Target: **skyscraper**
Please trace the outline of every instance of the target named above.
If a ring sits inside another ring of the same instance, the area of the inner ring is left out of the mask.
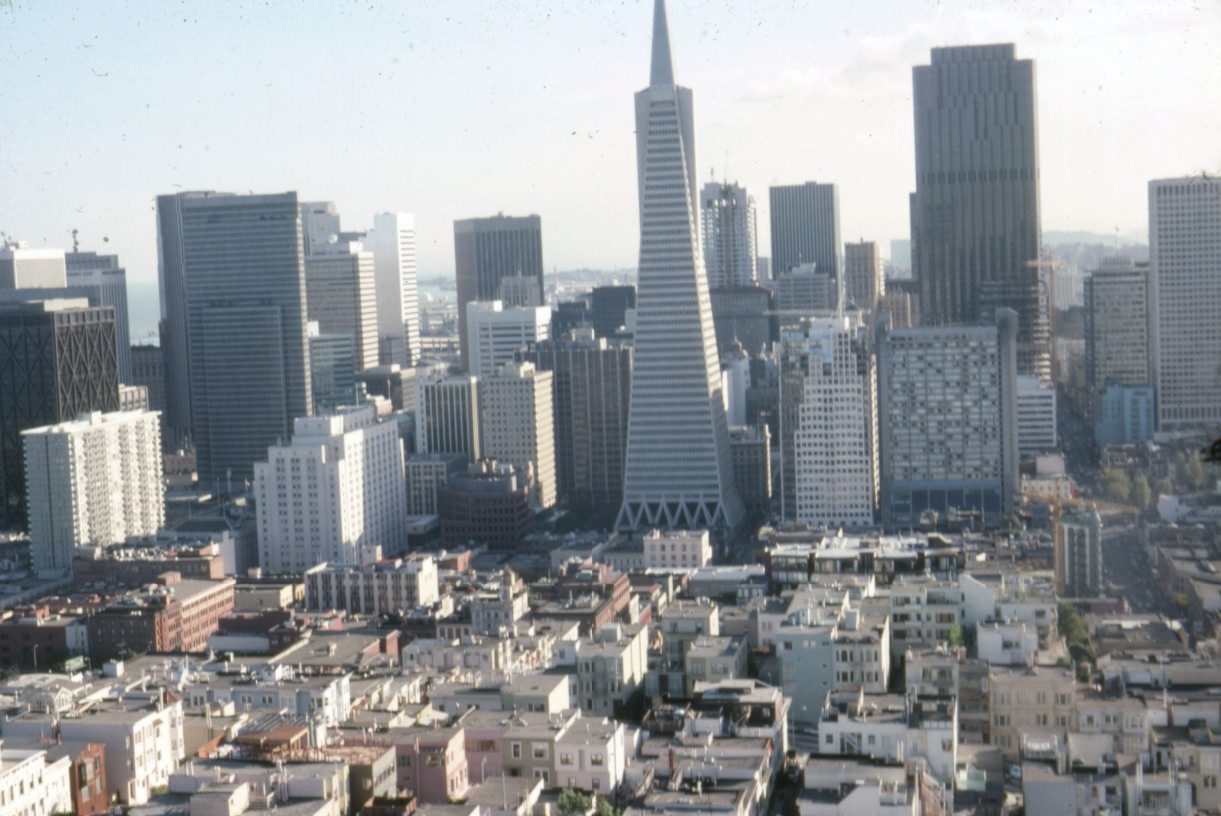
[[[926,325],[974,324],[1004,305],[1019,313],[1018,360],[1020,372],[1035,374],[1046,380],[1050,375],[1049,293],[1045,276],[1031,265],[1040,261],[1040,218],[1035,67],[1032,60],[1015,60],[1013,44],[934,48],[930,64],[913,68],[916,168],[916,190],[910,201],[913,273],[921,285],[920,309]]]
[[[344,335],[353,339],[355,371],[378,365],[378,328],[373,254],[364,250],[358,241],[341,241],[318,248],[304,259],[308,320],[318,322],[319,333],[325,335]]]
[[[60,249],[32,249],[24,242],[11,242],[0,246],[0,289],[60,288],[66,285],[65,253]]]
[[[396,363],[403,366],[420,365],[421,350],[414,217],[406,213],[382,213],[374,216],[374,226],[366,235],[364,246],[374,254],[380,363]]]
[[[641,233],[634,360],[623,503],[617,525],[623,529],[648,526],[736,528],[745,511],[734,482],[710,302],[699,242],[691,90],[675,85],[664,0],[655,0],[650,86],[635,95]]]
[[[1214,429],[1221,421],[1221,319],[1216,310],[1221,298],[1221,179],[1198,176],[1186,178],[1156,180],[1149,183],[1149,224],[1154,322],[1155,376],[1158,430],[1165,431]]]
[[[67,421],[87,411],[117,411],[119,397],[113,308],[89,306],[86,298],[0,304],[0,521],[11,526],[24,519],[24,482],[21,432],[30,428]]]
[[[842,280],[840,256],[841,246],[838,194],[835,184],[822,184],[813,181],[797,185],[772,186],[769,191],[771,234],[771,265],[774,279],[780,279],[798,265],[814,263],[819,273],[831,276],[838,282]]]
[[[555,506],[557,494],[553,376],[552,372],[539,370],[531,363],[510,361],[497,368],[493,375],[481,381],[479,389],[481,440],[482,452],[485,457],[511,463],[533,473],[532,505],[544,509]]]
[[[704,185],[700,199],[700,217],[705,265],[710,288],[737,287],[752,286],[756,281],[756,214],[754,198],[743,188],[735,183],[711,181]]]
[[[117,255],[100,255],[94,252],[82,252],[75,248],[72,252],[65,254],[67,287],[89,287],[97,291],[96,305],[113,307],[115,314],[116,344],[120,383],[133,384],[133,372],[125,269],[119,265]]]
[[[457,301],[459,324],[461,362],[463,367],[469,367],[467,304],[473,301],[503,300],[512,303],[521,303],[520,283],[511,281],[513,298],[506,298],[501,283],[506,278],[533,278],[538,282],[535,291],[537,301],[528,305],[544,305],[544,295],[541,222],[540,216],[511,217],[500,214],[494,217],[459,220],[454,222]]]
[[[883,275],[881,259],[876,242],[863,241],[845,244],[845,304],[855,304],[859,309],[874,311],[878,301],[885,293],[885,280]]]
[[[626,321],[626,312],[636,307],[636,287],[631,285],[594,287],[591,292],[591,312],[594,331],[597,337],[611,338],[617,336]]]
[[[468,367],[469,373],[482,379],[491,376],[506,362],[512,360],[517,350],[549,338],[552,312],[545,306],[525,307],[507,307],[499,300],[488,301],[473,301],[467,304],[466,312]]]
[[[471,460],[481,459],[481,439],[479,421],[479,380],[472,376],[448,376],[432,374],[422,376],[417,380],[416,417],[416,450],[422,453],[463,453]]]
[[[220,196],[186,194],[176,198],[180,244],[178,261],[185,302],[187,354],[190,388],[191,424],[200,480],[249,477],[270,446],[289,437],[294,419],[311,414],[311,384],[308,355],[303,241],[296,193],[262,195]]]

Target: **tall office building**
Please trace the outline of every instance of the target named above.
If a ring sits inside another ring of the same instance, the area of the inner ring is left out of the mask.
[[[781,332],[784,371],[783,387],[798,389],[791,399],[797,403],[796,410],[784,413],[782,421],[796,422],[781,428],[784,455],[793,461],[781,463],[783,476],[794,481],[785,509],[786,518],[820,527],[868,528],[874,524],[878,490],[878,445],[876,377],[868,327],[857,312],[843,316],[808,319]]]
[[[482,458],[479,416],[479,381],[475,376],[423,374],[417,378],[416,417],[416,450],[421,453],[461,453],[473,461]]]
[[[506,300],[502,279],[527,277],[536,281],[537,306],[545,302],[544,294],[541,222],[540,216],[511,217],[500,214],[494,217],[459,220],[454,222],[457,301],[459,322],[461,365],[469,370],[467,304],[474,301]],[[510,292],[513,297],[508,302],[520,302],[520,293]]]
[[[100,255],[94,252],[82,252],[75,248],[72,252],[66,254],[66,284],[70,287],[87,287],[97,291],[96,302],[91,298],[93,305],[113,307],[115,314],[116,342],[120,383],[133,384],[133,363],[132,359],[125,269],[119,265],[117,255]]]
[[[315,254],[327,251],[329,246],[340,241],[341,231],[341,219],[334,202],[302,202],[300,206],[303,253],[307,259]]]
[[[415,230],[414,218],[411,214],[394,212],[377,214],[374,218],[374,226],[366,235],[364,245],[374,256],[380,362],[384,364],[396,363],[402,366],[419,365],[422,353],[418,293]]]
[[[65,254],[62,249],[38,249],[30,248],[27,242],[6,242],[0,248],[0,290],[8,289],[57,288],[66,286],[66,269]]]
[[[89,306],[86,298],[0,304],[0,523],[12,526],[24,521],[24,480],[21,432],[30,428],[64,422],[90,411],[114,411],[118,409],[118,379],[113,308]]]
[[[484,457],[510,463],[533,473],[532,504],[542,510],[556,505],[557,489],[553,377],[551,372],[537,369],[532,363],[510,361],[497,369],[492,376],[482,379],[479,387],[481,446]]]
[[[756,264],[756,212],[754,198],[743,188],[735,183],[711,181],[705,184],[700,197],[700,219],[705,266],[710,289],[751,286],[757,281]]]
[[[163,292],[183,299],[166,312],[167,378],[180,339],[173,321],[178,310],[186,315],[185,337],[191,426],[201,481],[249,477],[268,447],[289,436],[294,418],[311,414],[311,388],[306,320],[307,306],[300,213],[297,194],[225,195],[187,193],[158,198],[163,232],[161,236]]]
[[[1064,598],[1088,598],[1101,596],[1105,588],[1103,567],[1102,538],[1102,520],[1095,507],[1082,507],[1069,505],[1064,508],[1055,526],[1054,553],[1054,566],[1057,595]]]
[[[636,307],[636,287],[631,285],[594,287],[591,292],[591,318],[596,336],[607,338],[617,337],[626,322],[626,313]]]
[[[378,423],[373,406],[347,408],[332,415],[296,418],[291,443],[271,446],[266,453],[267,461],[254,465],[260,564],[265,571],[275,574],[300,574],[322,562],[346,565],[368,564],[384,556],[399,555],[406,549],[406,526],[404,453],[395,423]]]
[[[317,322],[310,321],[307,328],[311,378],[311,403],[314,414],[330,414],[342,406],[356,405],[358,395],[356,384],[356,355],[353,337],[349,334],[324,334],[319,331]]]
[[[780,279],[798,265],[815,264],[818,272],[829,276],[838,282],[842,281],[840,254],[842,248],[837,189],[835,185],[807,182],[799,185],[773,186],[769,191],[771,234],[771,265],[774,278]]]
[[[854,304],[860,309],[874,311],[880,298],[885,295],[885,283],[881,259],[876,242],[862,240],[856,243],[846,243],[845,248],[845,296],[846,304]]]
[[[499,300],[487,301],[471,301],[466,307],[468,370],[470,374],[483,379],[491,376],[506,362],[511,361],[518,350],[547,339],[550,335],[551,313],[549,307],[507,307]]]
[[[1018,317],[1012,310],[1001,309],[993,325],[892,330],[882,326],[878,333],[878,385],[880,460],[880,504],[884,524],[902,529],[919,523],[924,512],[935,511],[943,521],[950,512],[977,513],[984,525],[996,525],[1014,513],[1018,487],[1016,342]]]
[[[586,328],[576,330],[569,336],[542,342],[520,354],[519,358],[531,361],[540,369],[554,373],[553,383],[558,492],[562,500],[576,504],[587,504],[598,510],[617,509],[622,501],[624,468],[631,389],[632,349],[630,345],[608,341]]]
[[[341,241],[326,244],[314,250],[304,261],[308,320],[317,322],[320,335],[345,335],[352,338],[356,371],[377,366],[379,358],[379,343],[373,254],[363,250],[361,244],[355,241]]]
[[[75,547],[122,544],[131,536],[152,536],[163,526],[165,516],[159,417],[154,411],[87,413],[71,421],[23,431],[32,562],[37,570],[70,571]]]
[[[738,346],[751,354],[760,354],[772,340],[773,330],[773,291],[759,285],[716,289],[709,291],[718,351],[723,355]]]
[[[166,399],[164,357],[160,348],[154,345],[138,344],[130,347],[130,355],[132,362],[132,375],[129,384],[146,388],[149,410],[164,412]],[[164,416],[160,419],[164,428]]]
[[[1017,379],[1017,440],[1019,456],[1031,457],[1058,450],[1057,413],[1057,393],[1055,387],[1032,375],[1019,375]]]
[[[913,274],[920,282],[922,319],[928,325],[974,324],[1003,306],[1019,313],[1018,360],[1020,371],[1050,379],[1049,297],[1046,274],[1034,265],[1040,261],[1040,216],[1035,67],[1032,60],[1015,60],[1013,44],[934,48],[930,64],[913,68],[917,189],[910,200]]]
[[[1186,178],[1156,180],[1149,183],[1149,225],[1153,299],[1157,424],[1160,431],[1215,429],[1221,420],[1221,318],[1216,307],[1221,300],[1221,179],[1199,176]]]
[[[623,503],[617,526],[634,529],[645,526],[737,528],[745,509],[734,484],[709,293],[700,250],[691,91],[674,83],[664,0],[655,1],[650,85],[635,96],[641,245],[639,263],[635,347]]]

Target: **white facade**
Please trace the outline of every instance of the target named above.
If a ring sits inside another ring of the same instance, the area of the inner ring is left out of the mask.
[[[448,377],[417,376],[416,450],[423,453],[446,453],[465,454],[471,461],[482,458],[479,418],[479,383],[477,377],[460,375]]]
[[[63,249],[32,249],[24,242],[0,244],[0,289],[59,288],[66,286],[67,275],[65,253]]]
[[[431,555],[416,553],[401,559],[360,566],[321,564],[305,572],[305,603],[308,610],[321,611],[334,609],[369,615],[408,611],[420,606],[430,606],[439,600],[439,582],[436,562]]]
[[[407,512],[409,516],[419,516],[434,515],[438,514],[438,494],[452,473],[465,470],[467,464],[463,456],[432,453],[410,455],[406,460]]]
[[[1017,380],[1017,437],[1019,454],[1025,457],[1058,450],[1056,425],[1057,419],[1056,391],[1054,387],[1041,381],[1036,375],[1018,375]]]
[[[552,371],[538,371],[532,363],[517,363],[508,361],[482,382],[479,390],[481,411],[482,447],[484,456],[513,464],[534,474],[533,503],[540,508],[551,508],[557,500],[554,411]],[[472,343],[472,361],[479,357]],[[478,322],[472,314],[471,327]]]
[[[73,808],[71,796],[71,759],[63,755],[59,760],[49,761],[45,751],[7,748],[0,746],[0,812],[8,816],[50,816],[57,813],[71,813]]]
[[[1221,378],[1217,374],[1217,362],[1221,357],[1221,317],[1215,307],[1221,297],[1221,179],[1204,176],[1150,181],[1149,188],[1149,227],[1153,298],[1157,427],[1162,431],[1215,426],[1221,422]]]
[[[472,301],[466,305],[468,344],[470,358],[469,373],[482,379],[492,377],[499,367],[512,360],[519,349],[549,339],[551,314],[549,306],[506,307],[501,300],[491,301]]]
[[[75,546],[120,544],[129,537],[154,535],[164,522],[164,504],[159,413],[146,411],[104,413],[91,413],[71,422],[28,430],[23,433],[31,542],[34,565],[37,570],[62,570],[70,568]]]
[[[868,343],[868,331],[858,314],[810,320],[783,332],[782,343],[785,355],[792,357],[802,382],[794,441],[795,520],[817,526],[861,528],[873,526],[878,492],[878,444],[876,374]]]
[[[742,287],[753,285],[756,280],[756,255],[757,216],[754,197],[736,183],[710,181],[703,186],[700,198],[700,219],[704,256],[709,288]]]
[[[382,213],[374,216],[374,226],[367,234],[363,245],[373,253],[380,362],[407,366],[420,364],[421,346],[414,216],[406,213]]]
[[[664,532],[654,529],[643,535],[644,564],[646,568],[689,570],[698,569],[710,563],[713,555],[709,532],[705,530],[676,530]]]
[[[734,482],[708,282],[699,243],[692,92],[675,84],[664,2],[655,5],[650,84],[635,97],[639,204],[641,232],[633,366],[623,501],[617,524],[621,529],[639,529],[647,526],[737,528],[745,509]]]
[[[255,482],[261,567],[271,573],[302,573],[319,563],[364,564],[377,560],[383,553],[396,554],[406,545],[404,453],[396,424],[377,424],[374,407],[364,406],[321,417],[296,418],[292,442],[268,449],[268,462],[255,463]]]

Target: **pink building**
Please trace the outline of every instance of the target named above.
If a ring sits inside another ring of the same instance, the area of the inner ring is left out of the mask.
[[[412,791],[421,804],[443,804],[466,797],[469,785],[468,764],[464,741],[464,728],[458,726],[439,729],[422,728],[392,729],[390,736],[395,745],[398,773],[398,788]]]

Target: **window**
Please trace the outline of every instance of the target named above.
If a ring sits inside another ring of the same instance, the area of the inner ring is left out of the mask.
[[[521,744],[517,742],[511,743],[511,756],[515,759],[520,759],[522,755]]]
[[[532,754],[533,759],[538,760],[545,760],[548,756],[547,745],[537,745],[533,747]]]

